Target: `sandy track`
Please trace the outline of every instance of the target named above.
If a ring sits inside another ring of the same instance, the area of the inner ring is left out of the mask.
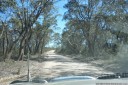
[[[68,57],[60,55],[55,54],[54,51],[50,51],[45,54],[47,54],[46,61],[43,62],[39,64],[39,67],[41,67],[36,70],[39,70],[38,75],[40,74],[41,75],[44,77],[54,77],[63,76],[78,75],[82,75],[95,76],[95,77],[101,74],[110,73],[112,73],[104,70],[105,69],[103,69],[99,67],[93,66],[92,64],[80,62],[76,60],[74,60]]]

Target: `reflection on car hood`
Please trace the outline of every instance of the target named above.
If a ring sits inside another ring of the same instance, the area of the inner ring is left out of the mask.
[[[65,81],[70,80],[85,80],[86,79],[95,80],[96,78],[89,76],[67,76],[65,77],[59,77],[51,79],[50,82]]]

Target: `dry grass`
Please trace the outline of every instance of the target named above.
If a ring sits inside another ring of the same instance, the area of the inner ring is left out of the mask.
[[[91,61],[92,64],[103,68],[109,71],[116,72],[114,73],[122,72],[120,73],[124,72],[128,72],[127,63],[128,65],[128,45],[122,45],[124,44],[120,45],[117,55],[115,55],[105,54],[104,57],[110,57],[107,59],[102,59]]]

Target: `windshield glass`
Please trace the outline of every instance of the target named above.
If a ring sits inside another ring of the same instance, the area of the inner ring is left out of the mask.
[[[96,78],[102,75],[111,74],[111,75],[119,73],[122,75],[127,75],[128,68],[127,67],[128,57],[127,52],[128,54],[128,0],[0,0],[0,82],[2,85],[6,85],[11,82],[15,80],[24,80],[31,81],[37,78],[42,79],[49,81],[52,79],[68,79],[85,78],[90,79],[90,77]]]

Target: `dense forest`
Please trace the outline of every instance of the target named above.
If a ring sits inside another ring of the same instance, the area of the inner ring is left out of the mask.
[[[55,11],[54,5],[55,1],[51,0],[1,0],[0,3],[0,16],[1,14],[0,21],[0,60],[4,60],[8,59],[15,58],[18,60],[22,60],[24,56],[25,55],[29,52],[31,54],[42,54],[46,45],[50,40],[53,33],[53,29],[50,28],[56,28],[57,23],[56,25],[57,20],[56,19],[57,15],[55,13],[54,15]]]
[[[1,0],[0,3],[0,49],[0,60],[13,59],[22,60],[23,58],[28,52],[33,55],[38,54],[42,54],[46,48],[46,46],[52,39],[54,42],[54,48],[56,48],[58,53],[69,54],[80,54],[84,57],[102,58],[106,58],[122,55],[122,53],[125,57],[127,52],[128,46],[127,47],[128,42],[128,0],[67,0],[67,2],[64,6],[64,8],[68,10],[64,13],[63,19],[67,22],[64,29],[62,34],[56,33],[53,32],[54,28],[58,27],[57,26],[57,18],[58,14],[56,13],[56,9],[54,5],[54,4],[58,2],[58,0]]]
[[[68,0],[68,3],[63,7],[67,9],[67,11],[64,15],[64,20],[66,20],[67,21],[66,26],[63,31],[62,36],[61,47],[60,52],[68,54],[80,54],[84,56],[85,57],[104,58],[114,57],[115,56],[121,53],[119,53],[123,49],[124,52],[128,52],[127,50],[128,38],[128,0]],[[122,52],[122,53],[125,57],[126,55]]]

